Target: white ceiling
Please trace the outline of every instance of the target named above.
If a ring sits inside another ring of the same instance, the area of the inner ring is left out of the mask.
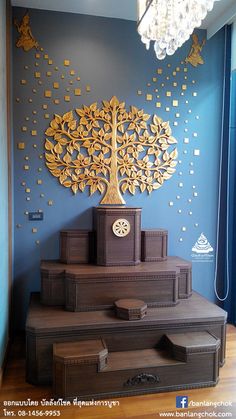
[[[27,8],[32,8],[57,11],[76,13],[107,17],[114,18],[118,18],[136,21],[136,0],[60,0],[11,0],[12,5],[15,6]],[[209,30],[210,36],[214,34],[220,27],[227,23],[236,16],[236,0],[221,0],[215,2],[213,10],[209,13],[203,22],[201,28]]]
[[[66,12],[68,12],[91,15],[107,17],[118,18],[130,20],[136,20],[136,0],[65,0],[12,0],[12,6],[18,6],[28,8],[33,8]]]

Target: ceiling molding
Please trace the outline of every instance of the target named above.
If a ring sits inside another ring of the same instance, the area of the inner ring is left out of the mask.
[[[36,9],[83,14],[111,18],[115,18],[136,21],[137,17],[137,13],[136,0],[59,0],[11,0],[12,6]],[[217,0],[214,4],[213,10],[207,14],[206,18],[202,21],[201,29],[207,29],[207,35],[208,39],[212,36],[225,24],[230,22],[236,14],[236,0]]]
[[[136,6],[136,0],[65,0],[11,0],[12,6],[45,10],[65,12],[74,13],[104,17],[124,19],[129,20],[136,21],[137,17]]]
[[[224,25],[232,23],[233,21],[236,17],[236,2],[235,0],[231,0],[228,4],[226,8],[225,6],[221,13],[220,12],[212,23],[208,25],[207,30],[207,39],[209,39],[219,31]]]

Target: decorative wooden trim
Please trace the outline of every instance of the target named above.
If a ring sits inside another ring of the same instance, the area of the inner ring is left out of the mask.
[[[101,393],[98,395],[93,395],[93,400],[100,400],[104,398],[124,397],[135,396],[156,393],[171,392],[175,391],[196,389],[212,387],[216,386],[218,384],[219,378],[215,381],[205,382],[192,384],[171,386],[170,388],[166,387],[151,388],[143,389],[145,388],[139,389],[125,390],[121,392],[117,392]],[[83,395],[82,400],[91,400],[91,395]],[[75,396],[71,397],[67,396],[65,400],[73,400]]]
[[[141,282],[149,280],[152,281],[161,281],[176,280],[176,273],[172,271],[170,272],[166,271],[166,274],[157,274],[149,275],[149,273],[140,273],[141,275],[136,274],[136,276],[127,276],[122,276],[117,274],[117,276],[107,276],[103,278],[98,278],[88,277],[84,279],[83,278],[81,279],[80,275],[75,274],[71,273],[66,273],[66,280],[71,282],[69,283],[73,284],[72,283],[77,285],[79,280],[79,284],[95,283],[104,283],[115,282],[113,283],[131,281],[137,282],[139,281]],[[54,277],[57,278],[57,276]]]
[[[142,208],[140,207],[102,207],[95,207],[96,211],[106,214],[106,213],[110,214],[112,210],[112,215],[113,215],[119,216],[121,213],[121,208],[124,215],[130,215],[132,216],[134,212],[134,208],[136,212],[140,212],[141,214]]]
[[[135,386],[141,384],[139,385],[150,384],[159,383],[160,381],[159,377],[156,375],[155,375],[148,373],[141,373],[129,379],[124,383],[124,386]]]
[[[168,232],[167,230],[161,230],[161,229],[159,230],[155,229],[149,230],[145,229],[147,230],[142,230],[142,233],[146,233],[144,234],[148,237],[159,237],[159,236],[163,237],[167,236]]]
[[[61,357],[54,356],[54,361],[55,361],[64,365],[90,365],[97,364],[99,361],[97,357],[95,356],[92,358],[86,360],[82,359],[75,359],[69,360],[71,359],[66,360],[61,358]]]
[[[222,331],[222,329],[226,328],[226,323],[222,327],[222,321],[212,321],[208,322],[203,320],[202,322],[191,322],[171,323],[169,328],[174,331],[187,327],[190,331],[193,327],[193,331],[202,330],[202,329],[207,330],[211,334],[211,326],[220,326]],[[132,324],[132,332],[139,332],[140,336],[142,336],[142,333],[148,330],[161,331],[167,330],[166,323],[161,324],[160,322],[158,325],[147,320],[147,316],[136,324]],[[43,328],[43,330],[37,329],[26,325],[26,334],[30,337],[40,339],[55,338],[53,337],[58,336],[58,329],[46,332]],[[92,325],[91,328],[84,328],[78,327],[75,329],[78,333],[83,329],[83,336],[92,335],[97,335],[96,330]],[[122,328],[121,333],[126,332],[130,332],[130,328],[127,321],[127,327],[125,327],[124,322],[120,321],[120,325],[116,325],[116,331],[119,332],[119,326]],[[67,329],[62,331],[59,333],[60,337],[65,337],[72,336],[74,340],[74,333]],[[102,334],[106,335],[113,332],[114,328],[111,323],[108,328],[102,329]],[[216,335],[221,341],[223,344],[225,341],[225,335],[221,333],[219,337]],[[225,357],[225,353],[226,352],[222,351],[223,358]],[[221,345],[222,350],[223,345]]]

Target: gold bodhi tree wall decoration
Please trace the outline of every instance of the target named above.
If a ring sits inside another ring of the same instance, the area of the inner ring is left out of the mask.
[[[161,187],[164,181],[170,178],[175,171],[177,150],[172,146],[178,142],[171,134],[169,123],[154,115],[152,119],[144,111],[132,106],[126,111],[125,102],[119,102],[116,97],[112,97],[110,101],[103,101],[103,106],[99,109],[95,103],[66,113],[61,116],[56,114],[45,133],[47,137],[45,143],[47,166],[52,175],[58,178],[62,186],[72,189],[75,194],[89,186],[90,195],[97,191],[104,195],[100,204],[125,204],[122,194],[128,191],[134,195],[137,190],[150,192]]]

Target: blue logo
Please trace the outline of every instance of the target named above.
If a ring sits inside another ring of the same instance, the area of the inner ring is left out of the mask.
[[[176,408],[187,408],[188,406],[188,396],[176,396]]]

